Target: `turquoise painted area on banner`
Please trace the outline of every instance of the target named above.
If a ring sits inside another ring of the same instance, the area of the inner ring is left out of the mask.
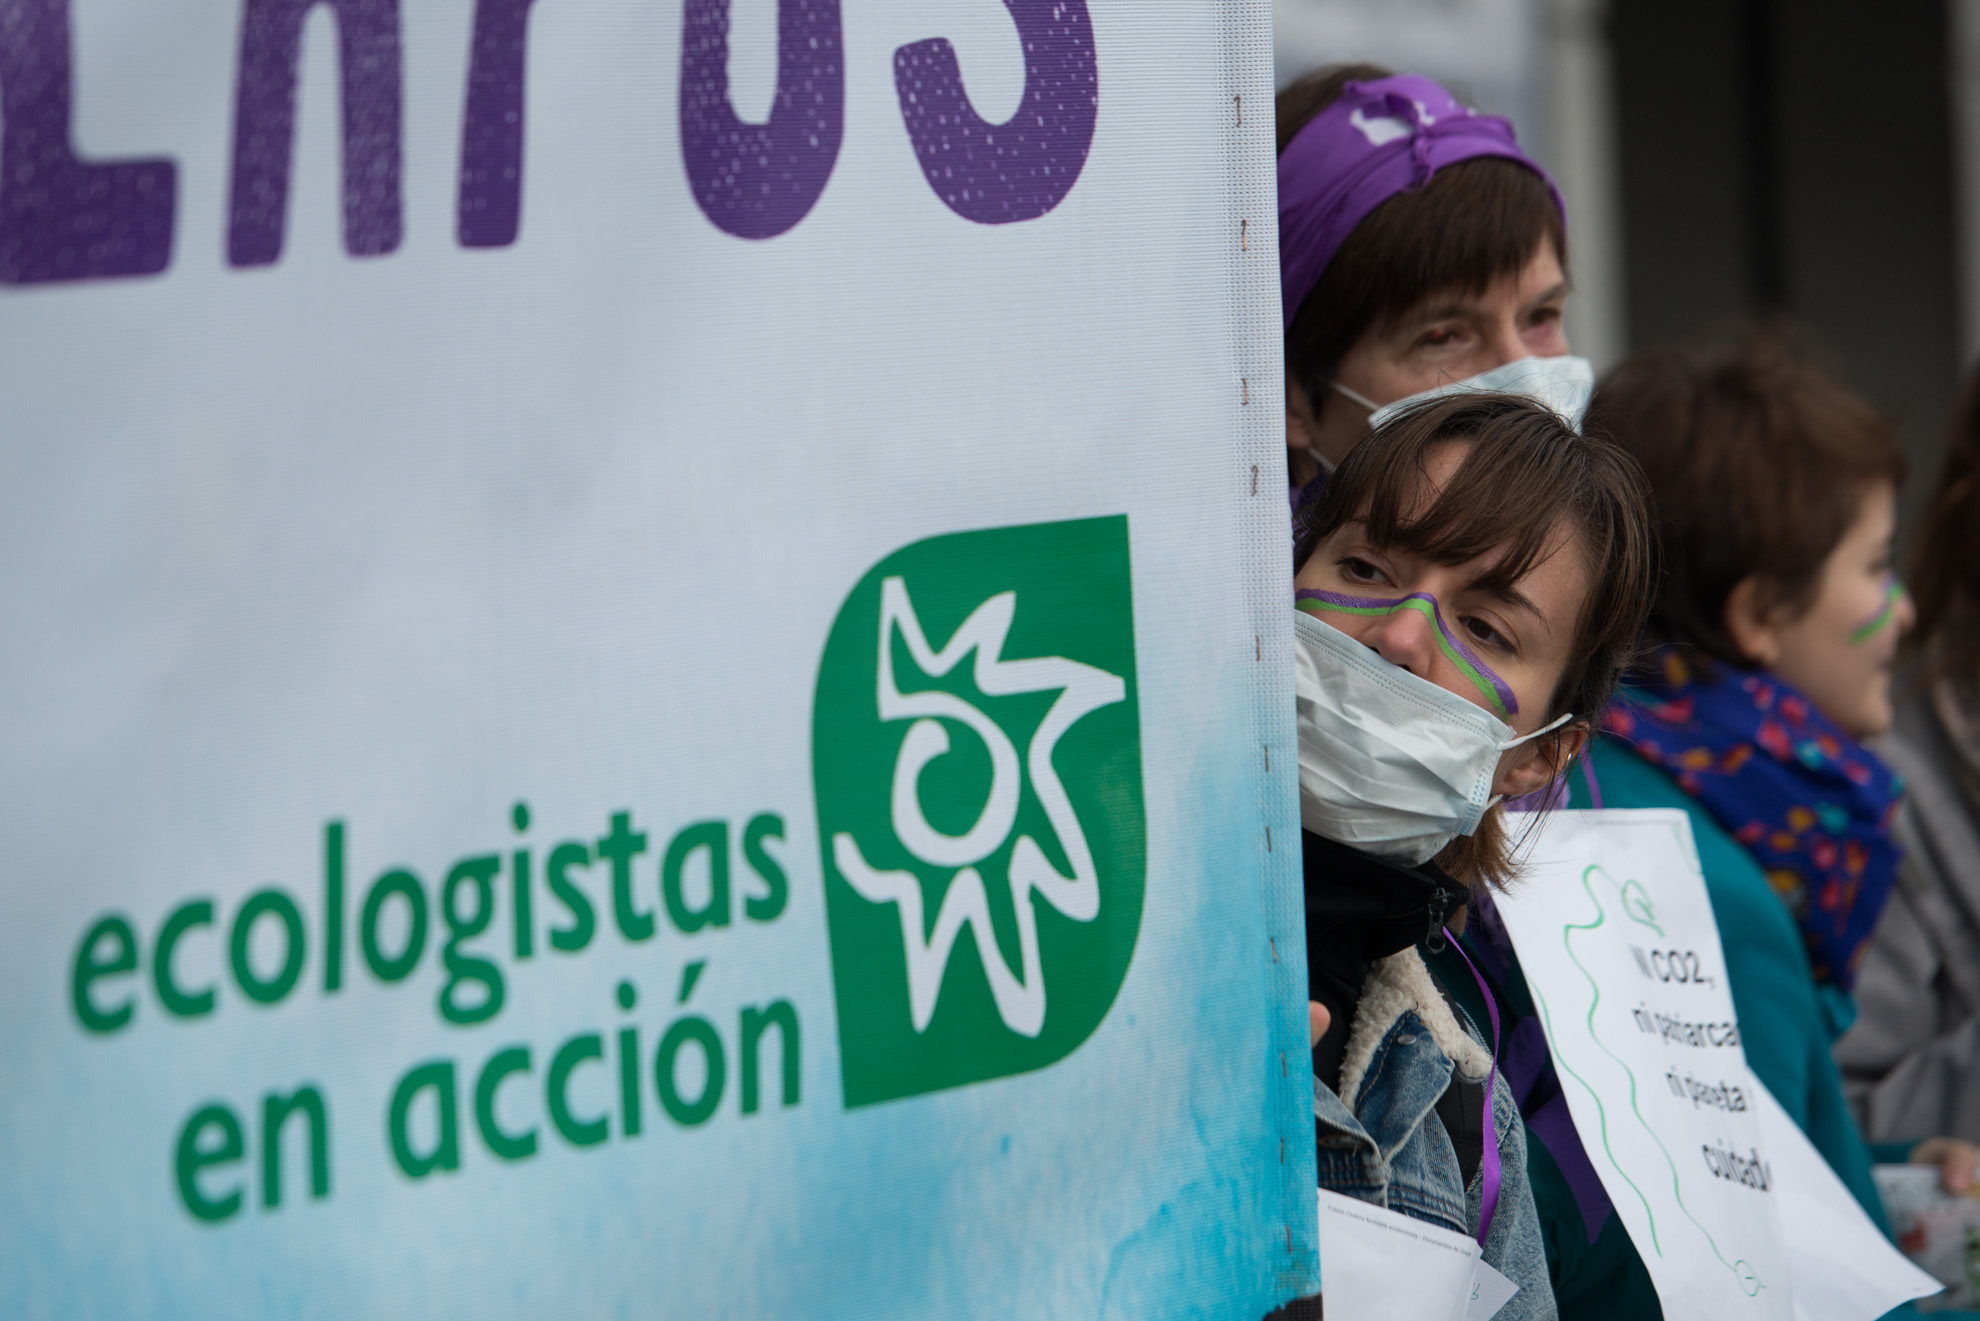
[[[1317,1285],[1289,649],[1268,9],[1263,3],[995,4],[966,14],[810,0],[760,12],[716,4],[345,6],[333,20],[261,0],[240,11],[49,3],[19,36],[62,187],[0,199],[0,829],[1,1315],[29,1318],[348,1316],[1256,1317]]]

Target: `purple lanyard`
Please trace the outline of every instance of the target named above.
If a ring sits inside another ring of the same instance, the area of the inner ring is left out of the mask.
[[[1482,1127],[1483,1137],[1481,1159],[1481,1218],[1477,1238],[1483,1249],[1495,1213],[1502,1185],[1502,1172],[1493,1117],[1493,1095],[1497,1072],[1496,1058],[1499,1046],[1500,1024],[1496,1003],[1482,976],[1446,926],[1443,931],[1452,948],[1456,949],[1472,973],[1485,1002],[1493,1029],[1493,1060],[1484,1091]]]

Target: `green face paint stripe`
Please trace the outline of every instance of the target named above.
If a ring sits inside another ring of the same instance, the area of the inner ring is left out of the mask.
[[[1414,609],[1425,617],[1436,629],[1435,636],[1441,650],[1478,689],[1501,718],[1510,722],[1507,706],[1496,689],[1473,662],[1454,647],[1446,636],[1434,609],[1430,603],[1420,598],[1412,598],[1402,602],[1405,607]]]
[[[1850,635],[1851,644],[1862,644],[1887,627],[1894,620],[1898,604],[1905,592],[1902,583],[1893,577],[1886,586],[1882,606],[1877,614],[1857,627]]]
[[[1311,614],[1328,612],[1367,616],[1389,615],[1398,609],[1413,609],[1425,616],[1435,628],[1434,634],[1440,649],[1474,685],[1501,719],[1510,723],[1510,713],[1497,690],[1462,653],[1458,652],[1446,638],[1430,602],[1414,596],[1388,606],[1351,606],[1305,597],[1296,602],[1296,609]]]
[[[1302,599],[1295,604],[1297,610],[1315,614],[1329,612],[1362,615],[1384,615],[1394,612],[1395,606],[1376,607],[1339,605],[1329,602],[1307,599]]]

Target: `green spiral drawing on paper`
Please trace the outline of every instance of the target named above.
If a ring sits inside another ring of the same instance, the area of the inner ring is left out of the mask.
[[[1746,1259],[1727,1260],[1710,1231],[1692,1214],[1684,1200],[1676,1163],[1638,1106],[1638,1086],[1634,1071],[1601,1040],[1593,1022],[1602,997],[1600,985],[1575,953],[1572,934],[1597,930],[1608,922],[1608,911],[1592,885],[1591,876],[1600,871],[1613,886],[1617,882],[1598,864],[1591,864],[1581,872],[1581,885],[1595,907],[1593,922],[1565,924],[1562,930],[1562,948],[1589,985],[1593,997],[1585,1019],[1591,1041],[1629,1076],[1631,1111],[1662,1154],[1670,1172],[1673,1194],[1681,1211],[1704,1236],[1718,1260],[1736,1276],[1745,1295],[1753,1297],[1765,1286]],[[1596,1103],[1603,1147],[1613,1167],[1641,1201],[1650,1227],[1653,1249],[1659,1257],[1663,1256],[1655,1212],[1641,1187],[1631,1178],[1609,1143],[1609,1118],[1599,1092],[1556,1052],[1556,1063],[1587,1090]],[[1618,898],[1631,919],[1660,931],[1646,889],[1635,880],[1617,886]],[[1534,992],[1549,1039],[1558,1041],[1544,995],[1535,987]]]

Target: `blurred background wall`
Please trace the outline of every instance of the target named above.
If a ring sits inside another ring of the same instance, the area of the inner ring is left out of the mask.
[[[1276,67],[1281,84],[1319,64],[1359,58],[1438,77],[1471,103],[1514,120],[1522,140],[1557,178],[1568,206],[1574,295],[1567,316],[1572,343],[1602,370],[1635,348],[1712,339],[1767,316],[1791,317],[1818,361],[1875,402],[1898,427],[1914,463],[1903,504],[1913,512],[1933,485],[1959,374],[1980,352],[1980,0],[1346,0],[1276,0]]]

